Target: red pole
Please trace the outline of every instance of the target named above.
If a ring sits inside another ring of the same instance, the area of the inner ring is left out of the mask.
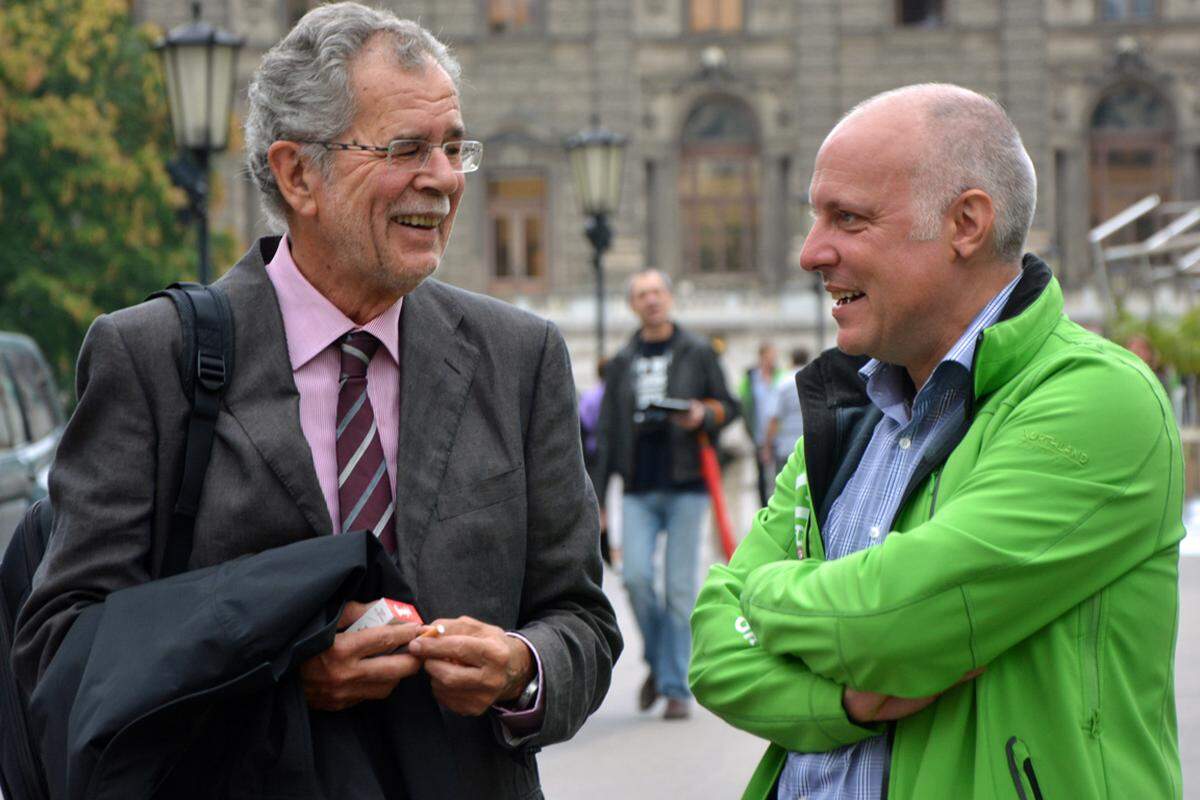
[[[708,436],[704,431],[699,431],[698,439],[701,474],[711,499],[714,516],[727,561],[731,558],[735,549],[735,544],[722,485],[720,468],[716,452]]]

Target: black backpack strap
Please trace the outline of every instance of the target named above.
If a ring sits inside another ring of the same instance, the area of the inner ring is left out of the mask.
[[[151,297],[167,295],[174,302],[180,318],[183,344],[180,357],[180,375],[184,389],[191,401],[182,473],[172,517],[171,534],[167,542],[159,574],[159,578],[186,571],[193,544],[195,519],[201,492],[210,457],[221,396],[232,375],[233,365],[233,323],[227,297],[215,287],[189,283],[176,283]]]

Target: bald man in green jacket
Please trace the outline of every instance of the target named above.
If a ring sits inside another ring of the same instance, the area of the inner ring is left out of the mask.
[[[819,272],[835,301],[839,351],[828,351],[798,378],[806,433],[729,565],[712,567],[692,617],[694,643],[689,678],[697,700],[730,723],[771,742],[744,795],[748,798],[1180,798],[1182,793],[1173,687],[1173,659],[1178,617],[1178,545],[1182,537],[1183,464],[1177,426],[1160,384],[1138,358],[1066,319],[1061,289],[1044,261],[1020,251],[1033,213],[1034,175],[1014,127],[997,103],[958,87],[925,84],[867,100],[835,127],[818,154],[811,194],[816,219],[802,254],[802,267]]]

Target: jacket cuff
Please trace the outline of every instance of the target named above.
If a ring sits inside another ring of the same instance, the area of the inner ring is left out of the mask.
[[[885,724],[860,725],[849,719],[842,701],[844,688],[837,684],[826,681],[812,681],[809,698],[810,704],[809,712],[811,717],[833,746],[839,747],[862,741],[864,731],[882,735],[885,731]]]
[[[539,683],[533,707],[523,711],[516,711],[502,704],[496,704],[492,706],[499,722],[499,728],[507,745],[511,747],[517,747],[540,732],[545,713],[544,700],[545,695],[541,659],[536,648],[526,637],[514,632],[507,632],[507,635],[520,640],[530,649],[535,665],[535,679]]]

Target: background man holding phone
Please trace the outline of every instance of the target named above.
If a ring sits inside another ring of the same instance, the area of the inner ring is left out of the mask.
[[[712,437],[738,416],[738,405],[730,394],[714,351],[704,340],[679,326],[672,318],[673,301],[669,277],[657,270],[645,269],[630,277],[627,300],[642,324],[626,346],[610,361],[599,425],[598,496],[603,499],[609,475],[620,472],[626,486],[623,507],[624,580],[645,645],[644,657],[650,671],[639,692],[639,707],[647,711],[661,694],[668,699],[664,719],[683,719],[689,715],[689,693],[686,676],[690,643],[689,618],[696,594],[699,534],[708,500],[700,472],[698,434],[702,431]],[[660,598],[655,589],[653,558],[659,532],[667,535],[665,563],[665,597]]]

